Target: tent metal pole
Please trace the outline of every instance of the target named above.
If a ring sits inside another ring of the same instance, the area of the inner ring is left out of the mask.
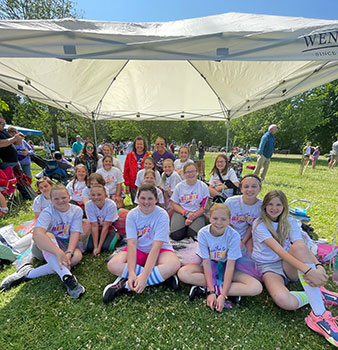
[[[226,145],[226,153],[228,156],[229,146],[229,137],[230,123],[230,119],[231,118],[227,117],[227,121],[225,122],[227,127]]]
[[[95,145],[97,148],[97,138],[96,131],[95,118],[95,114],[96,113],[92,112],[92,121],[93,125],[94,139]]]

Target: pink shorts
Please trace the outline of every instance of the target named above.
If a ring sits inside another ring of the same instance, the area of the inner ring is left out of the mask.
[[[139,266],[144,266],[148,257],[149,253],[142,252],[141,250],[137,249],[136,254],[136,264],[141,265]],[[174,253],[173,250],[167,249],[160,249],[160,253],[167,251]],[[127,251],[128,249],[128,247],[126,247],[121,251]]]

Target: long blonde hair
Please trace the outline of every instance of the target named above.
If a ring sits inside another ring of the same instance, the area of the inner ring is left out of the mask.
[[[282,191],[278,190],[274,190],[267,193],[264,198],[262,203],[261,210],[261,215],[258,222],[263,222],[268,230],[276,241],[283,246],[286,238],[289,234],[291,226],[288,220],[289,211],[287,199],[285,195]],[[279,215],[278,220],[278,226],[277,231],[273,228],[272,221],[270,217],[266,212],[266,208],[270,201],[275,198],[279,198],[283,206],[283,212]]]

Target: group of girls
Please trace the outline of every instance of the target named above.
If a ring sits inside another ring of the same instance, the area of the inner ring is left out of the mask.
[[[288,203],[283,191],[272,191],[266,194],[262,202],[257,196],[261,190],[261,181],[257,176],[248,175],[243,178],[241,184],[242,195],[230,197],[224,204],[215,204],[209,211],[209,224],[205,225],[206,204],[209,194],[209,187],[197,178],[197,169],[194,163],[186,163],[183,168],[184,181],[179,182],[172,188],[169,179],[175,175],[173,162],[165,161],[163,165],[164,175],[161,183],[167,184],[168,197],[174,211],[171,222],[168,213],[158,205],[160,193],[156,187],[156,176],[153,169],[146,169],[144,181],[138,188],[136,196],[139,205],[128,213],[126,221],[127,247],[112,258],[108,263],[108,270],[118,277],[113,283],[106,286],[103,292],[103,303],[109,303],[120,295],[132,291],[140,294],[147,286],[164,283],[175,290],[179,288],[177,273],[180,280],[192,286],[189,294],[190,298],[206,294],[208,307],[219,312],[231,307],[230,296],[254,296],[261,293],[263,284],[275,303],[284,310],[295,310],[307,304],[311,305],[311,311],[305,320],[307,326],[338,347],[338,328],[335,319],[325,306],[338,306],[338,295],[323,288],[328,278],[325,270],[304,243],[299,226],[288,215]],[[47,263],[36,268],[26,264],[0,284],[0,288],[7,289],[18,283],[52,273],[58,274],[70,295],[76,299],[86,291],[69,269],[81,261],[82,254],[78,246],[82,225],[82,209],[70,203],[70,196],[66,188],[60,185],[52,186],[46,179],[38,184],[41,194],[36,203],[36,214],[39,213],[33,235],[34,240],[33,255]],[[93,255],[99,255],[109,232],[109,228],[116,219],[117,206],[108,196],[103,184],[92,177],[89,199],[85,205],[91,227],[93,246]],[[185,236],[197,238],[197,255],[201,262],[188,264],[182,267],[170,243],[170,237],[177,239]],[[304,291],[289,291],[286,285],[289,280],[299,280]],[[223,163],[218,156],[216,162],[217,176],[223,177]],[[47,201],[52,202],[40,213]],[[217,184],[213,188],[218,192]],[[232,182],[237,185],[233,177]]]
[[[308,327],[322,336],[333,345],[338,346],[338,328],[335,319],[325,306],[338,306],[338,294],[328,291],[323,287],[328,278],[324,268],[306,246],[302,238],[300,229],[296,222],[288,216],[288,205],[286,197],[282,191],[272,191],[266,194],[263,201],[257,198],[261,188],[260,179],[252,174],[242,179],[241,188],[244,194],[231,198],[224,204],[216,204],[210,209],[209,216],[210,224],[201,228],[198,233],[198,247],[196,253],[201,259],[201,264],[191,264],[181,267],[169,241],[169,216],[165,211],[157,206],[157,191],[152,185],[142,185],[137,193],[139,205],[127,215],[127,247],[108,262],[108,270],[118,277],[115,282],[106,286],[103,292],[103,303],[109,303],[120,295],[132,291],[140,293],[148,286],[161,283],[165,283],[173,288],[178,289],[175,272],[183,282],[193,285],[189,296],[207,294],[207,306],[219,312],[231,307],[230,296],[255,296],[262,292],[262,282],[276,304],[286,310],[295,310],[309,303],[312,309],[305,321]],[[192,180],[195,168],[191,163],[183,168],[187,186],[197,186]],[[241,259],[252,251],[251,261],[255,271],[241,269]],[[304,291],[289,291],[286,286],[288,281],[299,279]],[[185,209],[180,206],[182,217]],[[180,184],[173,191],[179,190]]]

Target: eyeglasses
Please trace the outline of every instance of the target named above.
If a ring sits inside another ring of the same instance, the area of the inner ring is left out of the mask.
[[[94,149],[94,147],[92,146],[86,146],[87,149]]]
[[[157,143],[154,145],[164,145],[164,143]]]
[[[183,173],[185,174],[194,174],[198,172],[195,170],[191,171],[187,171]]]
[[[0,122],[0,125],[6,125],[6,123],[4,122]]]

